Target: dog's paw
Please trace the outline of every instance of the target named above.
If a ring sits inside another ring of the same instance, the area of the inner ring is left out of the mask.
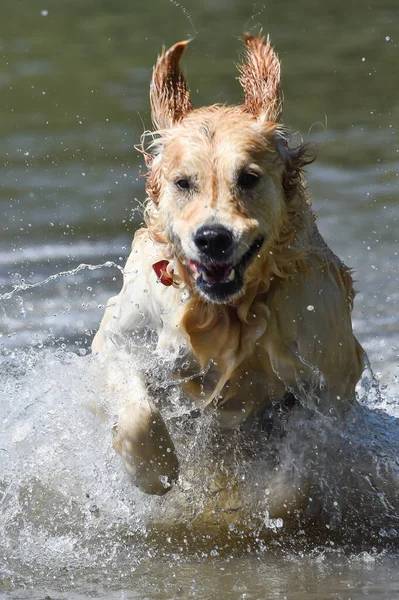
[[[126,404],[120,410],[116,436],[113,441],[114,449],[122,455],[126,471],[131,477],[135,484],[144,492],[148,494],[163,495],[169,491],[178,478],[179,467],[174,445],[161,415],[146,402],[142,402],[138,405]]]

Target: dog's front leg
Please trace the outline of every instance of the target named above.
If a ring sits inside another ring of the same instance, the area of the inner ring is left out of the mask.
[[[124,403],[118,411],[118,421],[113,445],[116,451],[122,455],[125,468],[135,484],[144,492],[148,494],[162,495],[169,491],[178,478],[178,462],[174,445],[162,416],[148,397],[141,377],[137,376],[134,387],[134,399]]]

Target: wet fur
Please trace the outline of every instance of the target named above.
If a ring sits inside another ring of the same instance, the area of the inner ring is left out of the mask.
[[[331,418],[341,418],[355,398],[355,387],[363,368],[364,352],[352,333],[351,316],[354,294],[350,272],[328,247],[318,232],[304,184],[303,167],[310,162],[305,145],[290,149],[288,131],[281,125],[282,99],[279,61],[268,40],[246,35],[246,59],[240,67],[240,81],[246,97],[241,106],[216,105],[193,110],[179,62],[188,42],[180,42],[161,55],[154,70],[150,94],[154,127],[152,143],[142,148],[148,169],[146,184],[148,199],[145,212],[146,227],[137,231],[125,271],[123,287],[119,295],[111,299],[93,345],[108,372],[109,384],[124,392],[126,399],[119,412],[118,436],[114,447],[123,454],[126,468],[140,488],[149,493],[165,493],[177,477],[178,466],[173,444],[159,411],[162,407],[162,397],[156,404],[148,391],[148,375],[118,359],[122,347],[134,353],[135,343],[125,341],[149,329],[157,334],[157,354],[169,356],[176,379],[188,374],[180,368],[182,354],[191,360],[190,373],[206,370],[206,376],[183,381],[182,386],[200,408],[216,404],[220,427],[236,427],[249,419],[260,419],[266,408],[279,403],[289,391],[298,401]],[[242,255],[260,232],[266,240],[245,272],[244,287],[226,303],[210,302],[198,290],[187,261],[196,257],[192,237],[197,228],[209,220],[225,223],[236,233],[236,259]],[[252,194],[241,192],[235,183],[238,171],[251,165],[261,171],[260,183]],[[165,288],[153,272],[153,263],[168,259],[168,270],[175,283]],[[187,195],[176,189],[176,177],[189,175],[193,188]]]

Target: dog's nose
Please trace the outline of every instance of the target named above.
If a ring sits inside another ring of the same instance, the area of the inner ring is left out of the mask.
[[[209,258],[217,261],[220,260],[225,260],[229,258],[232,252],[233,246],[233,235],[227,228],[221,225],[204,225],[198,229],[194,235],[194,242],[201,253]]]

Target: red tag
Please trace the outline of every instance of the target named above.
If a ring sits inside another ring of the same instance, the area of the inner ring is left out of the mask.
[[[173,279],[166,270],[169,263],[170,262],[166,260],[162,260],[158,262],[153,264],[153,268],[157,276],[159,281],[164,285],[167,286],[171,286],[173,283]]]

